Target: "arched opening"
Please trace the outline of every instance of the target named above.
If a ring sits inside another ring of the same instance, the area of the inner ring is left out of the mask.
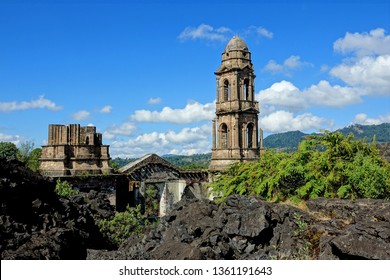
[[[254,125],[253,123],[249,123],[247,126],[246,131],[246,147],[249,148],[253,148],[253,137]]]
[[[85,143],[87,144],[85,145],[89,145],[89,136],[87,136],[86,139]]]
[[[249,80],[247,79],[245,79],[244,82],[244,97],[243,95],[244,100],[250,100],[249,84]]]
[[[219,147],[223,149],[227,149],[228,147],[228,141],[229,143],[228,134],[228,128],[226,124],[224,123],[222,123],[220,127],[220,138],[219,136],[220,143]]]
[[[226,80],[224,81],[223,92],[223,101],[229,101],[230,99],[230,85],[228,80]]]

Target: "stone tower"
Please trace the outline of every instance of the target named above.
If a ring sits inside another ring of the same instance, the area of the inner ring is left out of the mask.
[[[99,174],[109,174],[113,171],[109,166],[109,145],[102,145],[102,133],[96,133],[96,127],[90,126],[83,127],[78,124],[62,125],[50,124],[48,134],[48,145],[42,146],[42,152],[40,168],[41,172],[48,176],[58,177],[70,175]]]
[[[222,55],[222,62],[220,68],[215,72],[216,78],[216,116],[213,121],[212,134],[213,142],[211,162],[209,168],[210,171],[218,171],[224,169],[233,163],[245,161],[253,161],[259,159],[260,153],[258,134],[258,121],[259,107],[258,103],[254,98],[254,83],[255,75],[250,53],[246,44],[241,38],[234,36],[227,44]]]

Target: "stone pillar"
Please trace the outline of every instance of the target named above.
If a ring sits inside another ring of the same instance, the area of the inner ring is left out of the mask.
[[[232,147],[233,148],[239,148],[240,129],[239,126],[239,115],[237,114],[235,114],[235,124],[234,122],[235,132],[234,143]]]
[[[215,149],[216,147],[216,119],[213,119],[212,122],[212,148]]]
[[[263,142],[263,130],[264,129],[260,128],[260,148],[261,150],[264,149]]]

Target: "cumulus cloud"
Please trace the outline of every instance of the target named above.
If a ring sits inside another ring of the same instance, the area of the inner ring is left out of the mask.
[[[368,115],[364,113],[361,113],[356,115],[353,121],[353,123],[365,125],[377,125],[383,123],[389,123],[390,121],[390,112],[389,114],[384,116],[380,116],[376,118],[372,118],[368,117]]]
[[[21,137],[18,135],[10,135],[2,133],[0,133],[0,142],[11,142],[18,146],[21,142]]]
[[[333,46],[335,51],[342,53],[348,53],[352,52],[359,56],[372,55],[381,55],[390,54],[390,36],[385,34],[385,30],[381,28],[371,30],[369,33],[351,33],[347,32],[345,36],[335,41]]]
[[[223,26],[218,28],[215,28],[209,25],[205,24],[200,24],[199,26],[195,27],[190,26],[185,28],[178,36],[179,40],[183,41],[188,40],[194,40],[201,39],[215,41],[223,41],[227,39],[226,34],[233,32],[228,28]]]
[[[168,154],[175,154],[188,155],[198,153],[208,153],[211,149],[211,129],[210,125],[204,125],[200,127],[184,128],[177,132],[171,130],[164,132],[157,132],[145,133],[134,137],[126,141],[114,141],[110,146],[110,150],[112,155],[124,157],[139,157],[149,153],[157,153],[161,155]]]
[[[261,26],[257,26],[251,25],[253,26],[250,26],[244,30],[243,34],[247,35],[254,34],[258,36],[263,37],[270,39],[272,39],[274,34],[266,28]]]
[[[63,107],[57,105],[52,101],[48,99],[44,98],[44,96],[40,96],[39,98],[31,101],[26,101],[18,102],[14,101],[10,102],[0,102],[0,112],[9,112],[22,110],[33,109],[46,109],[50,110],[55,111],[63,109]]]
[[[270,87],[260,91],[256,98],[260,103],[262,107],[266,105],[266,108],[274,107],[280,109],[296,112],[302,110],[308,106],[307,100],[302,92],[294,85],[290,82],[283,80],[280,82],[275,83]]]
[[[302,92],[308,99],[309,105],[315,105],[329,107],[340,108],[362,102],[361,97],[362,93],[361,90],[351,87],[346,87],[338,85],[331,85],[327,80],[321,80],[317,85],[313,85],[307,89]]]
[[[125,122],[118,126],[119,125],[113,125],[107,128],[105,132],[103,133],[103,137],[107,139],[113,139],[117,137],[118,136],[130,136],[137,128],[135,124],[131,122]]]
[[[306,113],[298,115],[294,115],[293,113],[285,111],[276,111],[266,116],[260,117],[259,122],[261,128],[268,132],[276,133],[288,131],[293,131],[298,130],[303,131],[324,129],[325,128],[330,128],[333,126],[333,122],[331,120],[319,117],[314,115],[310,113]]]
[[[354,104],[361,102],[361,98],[362,92],[352,87],[345,87],[337,85],[332,85],[327,81],[323,80],[318,83],[319,84],[313,85],[306,89],[300,90],[295,85],[290,82],[283,80],[283,81],[275,83],[268,88],[260,91],[256,96],[256,98],[260,103],[265,112],[268,113],[278,110],[284,110],[296,112],[306,109],[313,106],[319,106],[339,108]]]
[[[273,38],[273,33],[265,28],[263,27],[258,27],[255,29],[257,34],[264,37],[271,39]]]
[[[85,110],[80,110],[82,111],[79,111],[75,113],[71,114],[71,116],[74,120],[78,121],[82,121],[87,119],[91,117],[91,116],[90,112],[89,112]]]
[[[154,105],[158,104],[162,102],[162,99],[160,97],[154,98],[153,97],[148,100],[148,104],[153,105]]]
[[[351,63],[346,62],[335,67],[329,72],[334,76],[345,82],[345,83],[355,87],[359,87],[365,90],[365,95],[381,94],[390,95],[390,54],[376,57],[366,56],[358,59],[358,60]]]
[[[112,106],[108,105],[107,105],[103,107],[98,111],[101,113],[111,113],[112,109]]]
[[[311,66],[311,64],[310,63],[301,61],[300,57],[295,55],[293,55],[288,58],[281,64],[279,64],[273,60],[270,60],[267,64],[262,70],[266,72],[277,73],[284,72],[288,73],[291,70],[300,68],[306,66]]]
[[[181,124],[195,122],[199,121],[212,120],[215,110],[215,102],[205,104],[201,104],[195,101],[190,101],[184,108],[180,109],[173,109],[169,107],[164,107],[161,111],[139,110],[135,111],[130,117],[133,121],[144,122],[158,122],[181,123]]]

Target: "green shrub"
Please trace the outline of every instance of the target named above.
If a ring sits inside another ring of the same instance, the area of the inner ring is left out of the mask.
[[[10,142],[0,142],[0,158],[8,160],[12,160],[17,159],[18,150],[15,144]]]
[[[378,150],[375,144],[370,144],[363,141],[355,141],[353,135],[345,137],[340,133],[330,133],[326,132],[322,135],[310,136],[301,142],[297,151],[292,153],[278,152],[267,150],[261,156],[257,163],[236,163],[216,177],[214,181],[210,186],[213,193],[220,194],[223,199],[232,194],[238,194],[259,195],[269,200],[279,201],[289,199],[296,201],[300,199],[307,199],[320,197],[335,198],[379,198],[390,199],[390,165],[378,156]]]
[[[59,179],[57,179],[56,183],[55,192],[58,196],[63,197],[70,197],[70,196],[79,194],[79,191],[75,189],[72,188],[70,184],[66,181],[62,181]]]
[[[139,236],[143,233],[145,229],[149,224],[145,216],[141,214],[140,205],[135,208],[127,207],[126,211],[122,212],[117,212],[113,218],[109,220],[105,219],[99,221],[98,223],[100,230],[105,237],[107,237],[111,244],[118,247],[121,243],[132,235]]]

